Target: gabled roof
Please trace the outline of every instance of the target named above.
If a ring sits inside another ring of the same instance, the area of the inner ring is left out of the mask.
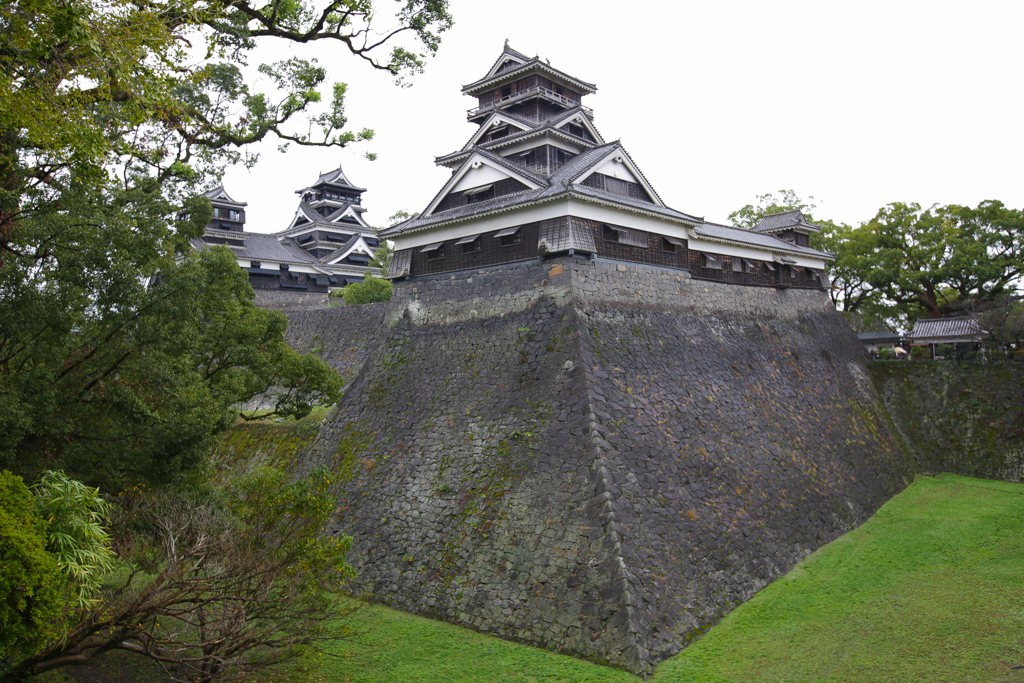
[[[225,190],[223,183],[222,183],[217,186],[203,193],[204,195],[212,200],[218,201],[244,207],[248,205],[243,202],[239,202],[230,197]]]
[[[589,168],[573,180],[576,182],[581,182],[591,175],[599,170],[603,163],[613,159],[624,164],[639,182],[639,183],[658,206],[665,207],[664,203],[625,150],[618,142],[615,142],[616,147],[602,158],[592,164]]]
[[[495,87],[506,81],[518,80],[531,71],[543,72],[549,79],[558,80],[584,94],[596,92],[597,88],[595,84],[585,82],[552,67],[536,56],[529,59],[524,59],[524,55],[513,50],[506,45],[505,49],[484,78],[464,86],[462,90],[463,94],[471,94]],[[503,71],[498,71],[502,63],[510,58],[522,62],[521,66]]]
[[[478,150],[484,150],[493,151],[509,145],[518,143],[541,137],[553,137],[560,138],[569,143],[581,147],[591,147],[598,145],[606,144],[602,139],[597,143],[573,136],[549,124],[542,127],[520,133],[516,133],[502,138],[441,157],[434,158],[437,165],[451,167],[464,161],[467,156]]]
[[[976,337],[981,337],[989,333],[982,329],[977,320],[969,317],[959,317],[960,318],[925,319],[916,321],[913,330],[906,335],[912,339],[930,339]]]
[[[360,206],[346,203],[336,209],[326,217],[322,216],[305,202],[300,202],[295,214],[288,227],[277,235],[288,235],[313,229],[356,229],[360,228],[369,229],[370,227],[362,216],[366,209]],[[339,220],[347,214],[356,219],[357,223],[346,223]],[[303,218],[305,222],[298,224]]]
[[[811,223],[807,222],[804,216],[800,210],[792,210],[765,215],[751,231],[761,233],[771,233],[794,229],[811,232],[820,232],[820,227]]]
[[[372,259],[375,255],[376,250],[368,245],[365,241],[365,235],[361,234],[354,235],[340,247],[333,252],[321,258],[321,261],[326,264],[333,264],[345,258],[358,247],[361,243]]]
[[[626,154],[618,141],[586,150],[568,162],[547,178],[530,173],[538,188],[497,197],[470,205],[457,207],[427,215],[423,214],[382,231],[381,236],[388,237],[490,214],[525,207],[563,197],[572,196],[583,200],[608,205],[679,222],[691,227],[701,223],[700,219],[666,207],[662,204],[649,203],[578,184],[578,180],[616,154]],[[475,154],[486,155],[491,159],[523,172],[528,172],[485,150],[476,149]],[[439,197],[444,195],[440,193],[430,205],[436,207]]]
[[[343,173],[341,166],[329,172],[320,174],[317,180],[309,186],[296,191],[297,195],[320,186],[329,184],[344,187],[359,192],[364,192],[365,188],[358,187],[351,183]]]
[[[485,161],[489,161],[491,166],[501,169],[511,178],[519,180],[532,189],[539,189],[546,185],[546,180],[542,177],[495,154],[481,148],[474,148],[473,152],[453,174],[449,180],[435,196],[429,205],[420,215],[426,217],[430,215],[445,196],[451,193],[460,180],[470,171]]]
[[[511,48],[506,39],[503,50],[488,72],[484,79],[490,78],[498,74],[503,64],[509,61],[515,62],[522,65],[531,59],[529,57]]]
[[[479,139],[485,135],[493,128],[502,123],[513,126],[519,129],[523,132],[528,132],[537,127],[536,123],[525,120],[520,117],[511,115],[497,109],[484,121],[463,147],[461,151],[466,151],[475,145]]]

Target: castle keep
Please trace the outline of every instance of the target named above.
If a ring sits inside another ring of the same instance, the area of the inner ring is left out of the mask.
[[[719,226],[666,207],[619,143],[605,143],[580,99],[595,87],[507,47],[484,78],[464,88],[480,102],[468,115],[480,128],[462,150],[437,159],[454,170],[450,180],[422,214],[393,228],[395,289],[391,303],[293,314],[289,335],[299,349],[315,349],[351,377],[344,395],[301,460],[304,467],[326,464],[342,475],[336,530],[355,537],[349,560],[357,568],[356,588],[391,606],[646,674],[809,553],[859,524],[908,483],[914,466],[894,437],[865,369],[861,344],[830,303],[823,272],[830,255],[809,248],[808,235],[817,229],[795,211],[767,218],[754,232]]]
[[[769,216],[751,231],[719,225],[667,207],[618,140],[607,144],[594,124],[593,112],[582,104],[583,97],[596,91],[596,86],[559,71],[537,57],[529,58],[507,46],[483,78],[463,88],[463,93],[477,98],[479,105],[468,111],[468,119],[479,128],[460,150],[437,158],[436,163],[453,171],[450,179],[421,214],[381,233],[396,244],[391,276],[397,278],[439,274],[562,254],[578,254],[687,271],[697,278],[748,285],[821,289],[825,282],[825,264],[831,256],[809,247],[809,234],[819,230],[796,211]]]
[[[257,305],[288,310],[327,307],[327,292],[362,280],[379,243],[374,230],[364,220],[361,196],[365,189],[351,184],[340,167],[318,177],[312,185],[296,192],[300,198],[296,213],[286,230],[270,234],[245,231],[246,203],[233,199],[221,185],[205,193],[213,205],[213,216],[202,237],[193,241],[193,247],[200,248],[215,245],[225,245],[235,253],[240,267],[246,270],[255,293]]]

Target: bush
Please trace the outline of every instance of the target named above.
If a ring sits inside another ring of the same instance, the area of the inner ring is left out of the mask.
[[[379,302],[386,302],[391,300],[393,286],[390,281],[368,275],[362,283],[355,283],[347,285],[342,292],[342,297],[347,305],[355,305]]]
[[[64,581],[55,559],[45,551],[45,521],[37,512],[32,496],[21,478],[3,470],[0,474],[0,673],[3,669],[4,660],[15,661],[42,646],[60,614],[61,596]]]
[[[65,574],[69,589],[74,593],[73,602],[81,609],[94,603],[104,575],[114,567],[114,555],[110,547],[110,536],[101,524],[107,519],[108,505],[99,495],[99,491],[69,478],[62,472],[45,471],[40,482],[34,486],[37,508],[46,523],[46,550],[53,555],[61,571]]]

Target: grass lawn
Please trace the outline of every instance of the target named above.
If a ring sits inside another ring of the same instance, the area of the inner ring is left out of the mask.
[[[694,645],[657,668],[654,683],[846,682],[857,683],[1024,683],[1024,651],[1024,485],[943,475],[920,478],[859,528],[818,551],[732,613]],[[360,610],[353,623],[363,643],[338,643],[334,654],[270,676],[251,677],[252,683],[407,683],[513,682],[518,683],[639,683],[640,678],[539,649],[513,644],[453,626],[373,606]],[[128,677],[83,680],[136,681]]]
[[[980,682],[1024,681],[1024,646],[1024,485],[944,475],[918,478],[912,486],[880,509],[865,525],[824,547],[731,614],[692,647],[660,666],[654,679],[660,683],[777,682]]]

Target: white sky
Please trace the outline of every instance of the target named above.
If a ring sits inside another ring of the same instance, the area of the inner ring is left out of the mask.
[[[975,205],[983,199],[998,199],[1012,207],[1024,207],[1024,53],[1020,40],[1024,2],[908,2],[635,2],[526,0],[509,3],[450,0],[456,25],[443,38],[440,51],[410,88],[397,88],[385,72],[376,72],[338,48],[278,46],[264,61],[294,55],[320,58],[331,79],[349,83],[348,112],[350,129],[373,128],[376,139],[340,150],[295,147],[280,155],[276,142],[262,144],[256,169],[231,168],[223,181],[234,199],[248,202],[247,229],[263,233],[284,229],[295,212],[298,190],[341,163],[349,179],[368,190],[362,198],[370,225],[383,226],[396,210],[421,211],[449,177],[449,170],[434,166],[434,157],[460,149],[476,128],[464,119],[475,99],[460,95],[461,86],[483,77],[508,39],[515,50],[549,59],[552,66],[598,86],[598,93],[583,98],[607,142],[619,138],[668,206],[718,222],[764,193],[786,189],[817,198],[816,216],[854,224],[872,218],[880,207],[893,201]],[[368,150],[379,154],[375,162],[362,157]]]

